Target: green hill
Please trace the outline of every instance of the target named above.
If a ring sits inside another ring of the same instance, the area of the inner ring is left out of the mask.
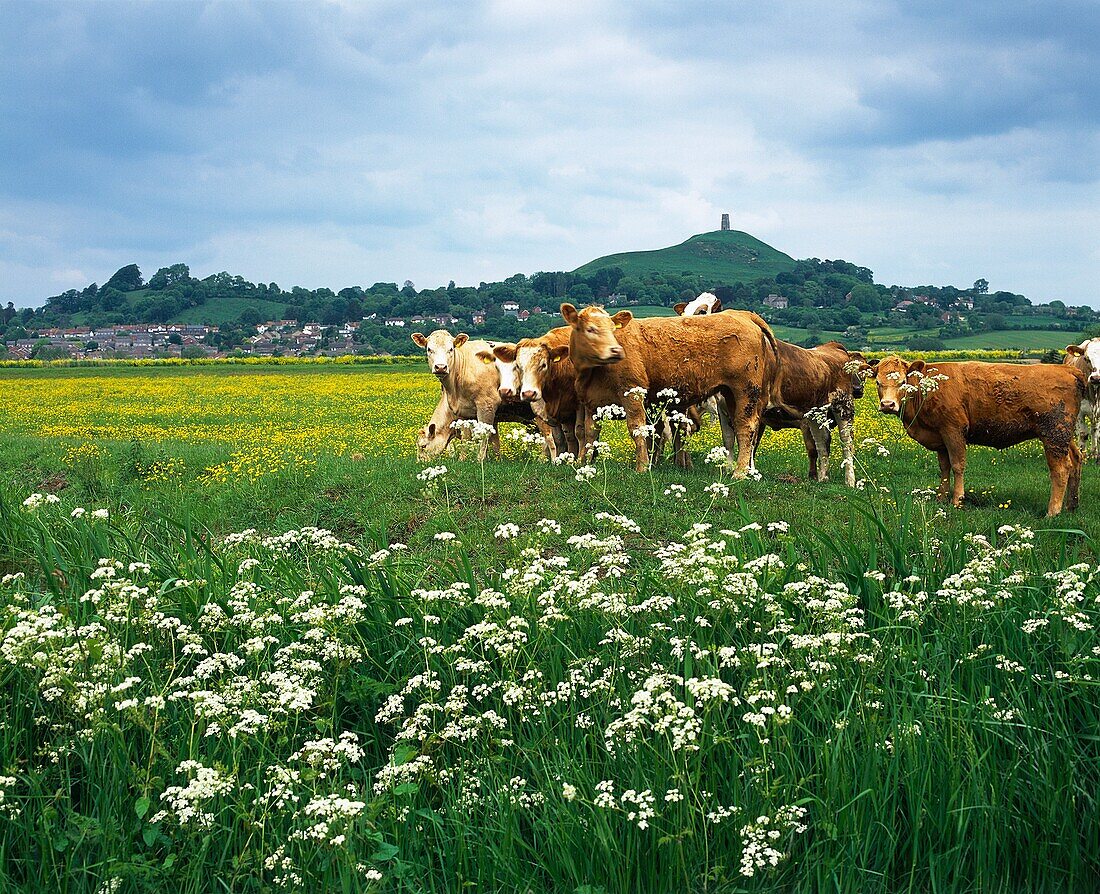
[[[207,300],[204,304],[184,308],[166,317],[156,317],[158,321],[170,323],[221,325],[237,321],[242,311],[249,307],[255,308],[264,319],[278,319],[282,317],[287,305],[286,301],[271,301],[255,297],[237,296],[221,296]],[[161,293],[145,288],[124,293],[128,308],[132,310],[147,299],[157,300]],[[78,312],[71,316],[72,325],[87,325],[90,316],[94,317],[98,312]]]
[[[609,255],[591,261],[574,271],[578,274],[587,275],[605,267],[620,267],[625,275],[639,277],[653,272],[677,275],[688,273],[698,275],[717,284],[747,283],[762,277],[773,277],[780,273],[792,270],[796,264],[794,259],[746,233],[734,230],[724,231],[720,230],[696,235],[678,245],[656,250],[625,252]]]

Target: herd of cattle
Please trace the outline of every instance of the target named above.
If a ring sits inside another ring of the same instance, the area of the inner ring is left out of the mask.
[[[862,397],[865,381],[874,377],[881,412],[899,416],[909,437],[939,456],[939,496],[961,505],[968,443],[1003,449],[1030,439],[1040,439],[1051,474],[1048,516],[1077,507],[1084,450],[1100,459],[1100,338],[1069,346],[1063,366],[968,362],[927,364],[894,356],[872,361],[834,341],[810,350],[779,340],[763,318],[749,311],[723,310],[717,297],[706,292],[694,301],[677,305],[678,316],[637,319],[627,310],[611,314],[599,307],[560,306],[566,325],[515,344],[473,340],[441,330],[411,337],[426,352],[429,369],[441,383],[440,403],[418,436],[418,456],[422,461],[443,453],[465,419],[483,423],[482,460],[490,447],[499,455],[498,421],[534,423],[543,437],[547,456],[586,459],[599,439],[601,420],[623,415],[636,447],[636,469],[644,472],[670,442],[676,464],[690,466],[684,438],[701,425],[701,409],[716,415],[737,476],[755,473],[755,453],[766,428],[801,428],[812,480],[826,479],[833,428],[840,435],[846,484],[855,485],[853,425],[856,399]]]

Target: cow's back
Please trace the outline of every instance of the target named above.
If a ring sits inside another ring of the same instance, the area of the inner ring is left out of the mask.
[[[653,395],[662,389],[673,388],[686,403],[696,403],[736,380],[748,378],[757,381],[777,366],[777,359],[759,325],[746,313],[730,311],[717,314],[686,317],[659,317],[637,320],[616,335],[626,354],[621,362],[598,370],[592,380],[603,379],[609,392],[605,396],[621,404],[623,391],[641,384]]]
[[[916,395],[910,401],[916,411],[907,410],[907,418],[913,417],[918,425],[929,427],[962,426],[968,443],[1003,449],[1033,438],[1058,442],[1070,440],[1084,385],[1083,376],[1071,366],[998,364],[975,362],[930,364],[924,371],[925,375],[943,375],[948,377],[921,401]],[[910,384],[920,384],[914,378]]]

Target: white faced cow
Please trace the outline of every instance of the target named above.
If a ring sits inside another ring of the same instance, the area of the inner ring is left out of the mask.
[[[1090,456],[1095,462],[1100,463],[1100,338],[1091,338],[1078,345],[1072,344],[1067,346],[1064,364],[1076,367],[1085,375],[1086,387],[1076,424],[1076,432],[1080,450],[1086,457]]]

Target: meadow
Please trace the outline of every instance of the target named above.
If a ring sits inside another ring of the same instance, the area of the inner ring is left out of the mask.
[[[970,453],[968,506],[958,511],[931,500],[936,458],[903,437],[898,420],[876,414],[874,388],[857,408],[857,489],[807,481],[799,433],[769,433],[758,461],[763,480],[735,481],[706,457],[720,439],[712,423],[692,444],[696,468],[632,473],[622,424],[609,426],[610,454],[586,470],[544,463],[518,429],[504,426],[505,460],[480,464],[469,454],[417,464],[413,440],[439,395],[423,365],[0,369],[0,814],[0,890],[53,891],[700,891],[1095,891],[1100,885],[1100,663],[1099,468],[1085,468],[1081,512],[1043,520],[1049,478],[1038,445]]]

